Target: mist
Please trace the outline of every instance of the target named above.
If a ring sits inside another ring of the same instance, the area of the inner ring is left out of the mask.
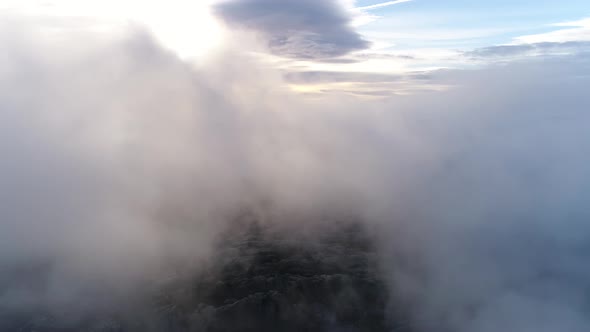
[[[585,331],[589,323],[589,255],[590,135],[590,60],[586,54],[495,65],[473,70],[443,70],[433,73],[434,81],[454,86],[446,92],[427,92],[376,100],[333,95],[317,99],[288,90],[280,72],[265,65],[246,51],[263,47],[252,38],[247,45],[230,40],[218,53],[195,64],[182,60],[161,46],[139,25],[110,38],[84,31],[59,37],[59,46],[33,23],[17,24],[9,20],[0,31],[0,200],[0,318],[13,312],[47,311],[56,318],[75,322],[112,309],[120,313],[138,306],[161,281],[180,275],[199,275],[209,263],[220,259],[217,249],[230,229],[242,226],[234,221],[248,215],[270,228],[289,234],[299,246],[310,249],[323,229],[351,219],[365,227],[377,258],[379,274],[389,292],[390,330],[433,331]],[[402,308],[405,321],[397,321],[397,308]]]

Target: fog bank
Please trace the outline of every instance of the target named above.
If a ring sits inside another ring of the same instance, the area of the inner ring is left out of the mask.
[[[392,296],[408,310],[411,329],[453,331],[584,331],[588,323],[588,219],[590,128],[590,61],[586,55],[509,64],[472,71],[438,71],[433,79],[456,87],[446,92],[431,92],[376,101],[334,96],[314,100],[287,90],[280,74],[244,53],[249,45],[227,45],[222,54],[195,65],[183,61],[161,48],[139,27],[116,38],[97,38],[93,33],[63,36],[58,45],[34,25],[8,24],[0,30],[0,42],[4,45],[0,60],[0,306],[2,312],[48,307],[54,314],[83,315],[142,297],[147,287],[182,270],[196,270],[213,255],[218,236],[246,211],[264,223],[303,231],[302,243],[312,242],[314,230],[338,220],[358,219],[368,230],[375,242],[384,279]]]

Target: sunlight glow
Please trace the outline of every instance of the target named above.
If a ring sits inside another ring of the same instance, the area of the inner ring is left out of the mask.
[[[102,21],[108,21],[117,25],[132,23],[140,24],[148,28],[157,40],[165,47],[173,51],[182,58],[191,58],[205,55],[221,43],[223,32],[222,28],[210,13],[210,0],[175,0],[171,1],[155,0],[104,0],[100,1],[90,0],[4,0],[0,7],[0,11],[4,10],[17,11],[29,16],[38,17],[75,17]]]

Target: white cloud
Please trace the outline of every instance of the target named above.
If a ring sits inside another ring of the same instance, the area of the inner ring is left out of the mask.
[[[583,41],[590,41],[590,18],[586,18],[581,20],[554,24],[553,26],[562,28],[561,29],[545,33],[521,36],[514,39],[514,44],[523,43],[530,44],[548,42],[560,43],[564,42]]]
[[[386,279],[414,315],[412,322],[417,331],[445,330],[462,332],[513,331],[542,331],[566,326],[568,331],[586,331],[588,323],[586,290],[590,288],[588,211],[590,130],[589,59],[570,57],[539,63],[517,63],[480,71],[443,73],[439,81],[459,87],[442,93],[421,94],[374,102],[349,98],[348,94],[388,92],[359,90],[345,85],[335,99],[311,100],[280,90],[282,82],[273,70],[259,68],[240,53],[248,47],[242,41],[209,65],[194,69],[163,51],[144,36],[133,36],[121,42],[98,45],[92,34],[55,45],[27,39],[4,25],[0,31],[3,50],[0,60],[0,183],[0,267],[11,269],[14,262],[30,264],[31,258],[50,257],[55,264],[49,283],[30,287],[28,302],[57,304],[76,309],[83,303],[91,310],[96,298],[79,290],[90,283],[101,291],[89,293],[115,298],[129,290],[126,282],[114,282],[114,289],[104,286],[114,279],[146,279],[145,265],[191,261],[205,252],[220,227],[244,207],[267,212],[270,220],[298,225],[311,217],[354,216],[377,227]],[[94,52],[73,59],[71,52],[84,44],[93,44]],[[3,316],[10,298],[2,296]],[[133,289],[145,290],[133,281]]]
[[[393,1],[389,1],[381,3],[365,6],[359,7],[355,7],[359,10],[363,10],[363,11],[381,8],[391,6],[408,2],[415,1],[413,0],[397,0]]]

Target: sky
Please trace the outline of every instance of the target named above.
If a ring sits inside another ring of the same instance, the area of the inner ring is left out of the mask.
[[[382,36],[384,42],[393,44],[388,50],[431,48],[454,50],[467,50],[482,47],[515,43],[522,36],[541,34],[562,29],[555,24],[578,21],[588,16],[588,4],[584,1],[566,1],[562,2],[544,1],[496,1],[492,2],[478,1],[443,1],[416,0],[368,10],[369,13],[379,17],[376,21],[362,28],[369,35]],[[357,6],[369,6],[380,2],[370,1],[358,1]],[[546,38],[539,38],[538,41],[550,41]]]
[[[370,94],[387,89],[395,90],[399,95],[425,89],[440,90],[446,86],[423,80],[425,75],[443,69],[467,69],[502,62],[543,57],[559,54],[570,54],[587,51],[590,38],[589,16],[590,8],[585,1],[548,2],[518,1],[443,1],[416,0],[406,1],[343,1],[339,4],[348,10],[348,22],[367,44],[343,45],[342,52],[333,56],[318,56],[312,59],[308,56],[291,56],[291,61],[279,61],[294,81],[293,88],[308,92],[346,90]],[[397,82],[386,82],[389,74],[391,81],[398,81],[403,78],[403,88]],[[325,22],[321,15],[317,15],[318,22]]]
[[[284,76],[291,81],[290,88],[304,93],[319,94],[328,91],[352,91],[358,95],[371,95],[379,91],[389,90],[396,94],[405,94],[426,89],[439,90],[446,86],[424,79],[429,74],[444,69],[468,69],[502,62],[586,52],[590,46],[590,6],[583,0],[551,1],[450,1],[418,0],[384,1],[365,0],[295,1],[246,0],[235,2],[224,0],[190,1],[180,0],[169,3],[158,1],[113,1],[27,0],[23,1],[7,0],[0,5],[0,13],[18,12],[30,17],[79,17],[77,28],[83,27],[104,32],[131,22],[146,26],[161,43],[181,57],[197,59],[211,53],[229,34],[227,28],[251,31],[260,39],[266,39],[267,49],[252,52],[253,56],[265,59],[272,66],[284,70]],[[405,86],[398,86],[401,79]]]
[[[415,71],[429,71],[446,68],[469,68],[504,61],[557,54],[582,52],[587,51],[588,45],[583,44],[572,47],[557,47],[551,51],[550,48],[564,42],[590,41],[590,7],[586,1],[472,1],[451,1],[417,0],[397,2],[369,1],[356,1],[355,6],[361,9],[361,18],[357,30],[373,45],[362,53],[375,57],[381,54],[381,59],[367,60],[354,66],[313,66],[334,70],[348,70],[352,67],[356,71],[380,73],[405,73]],[[404,57],[390,60],[383,59],[383,55],[398,55]],[[537,45],[528,50],[523,50],[528,46],[545,42],[557,44]],[[503,53],[507,44],[514,52]]]

